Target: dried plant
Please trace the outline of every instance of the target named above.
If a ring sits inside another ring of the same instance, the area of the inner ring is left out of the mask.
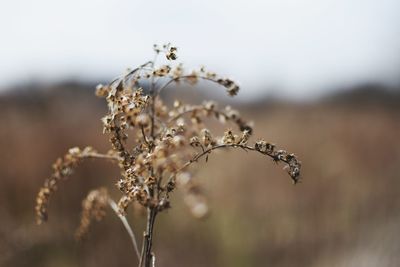
[[[225,89],[228,96],[236,96],[240,87],[233,81],[201,68],[197,71],[186,72],[181,64],[156,65],[157,56],[162,55],[169,61],[177,60],[177,48],[168,44],[163,46],[154,45],[155,59],[137,67],[106,85],[99,85],[96,89],[96,95],[106,99],[109,111],[102,119],[104,133],[109,134],[112,149],[107,154],[102,154],[90,147],[70,149],[64,157],[57,160],[53,166],[53,173],[45,182],[38,194],[36,202],[37,221],[39,224],[47,220],[49,199],[56,190],[60,181],[65,180],[83,160],[89,158],[110,160],[119,165],[120,177],[116,184],[122,195],[117,205],[110,197],[105,188],[91,191],[83,203],[82,220],[76,236],[81,238],[87,231],[92,219],[101,220],[105,215],[105,209],[108,204],[121,219],[130,236],[139,260],[139,267],[154,266],[155,257],[152,251],[153,228],[157,214],[170,207],[170,195],[177,187],[184,191],[184,201],[194,216],[200,218],[207,214],[208,208],[204,197],[189,167],[204,158],[206,162],[213,151],[225,149],[238,149],[257,152],[272,159],[275,163],[282,163],[294,183],[299,182],[301,165],[295,155],[278,149],[274,145],[263,140],[251,142],[250,138],[253,132],[252,126],[240,116],[239,112],[228,106],[220,109],[214,101],[208,101],[195,105],[185,104],[176,100],[170,108],[162,101],[160,93],[174,83],[186,82],[193,85],[202,80],[213,82]],[[125,217],[128,208],[135,201],[147,210],[147,226],[144,232],[143,242],[140,253],[133,232]],[[222,124],[229,124],[238,130],[227,129],[221,136],[214,135],[206,126],[205,120],[214,118]],[[131,140],[128,144],[128,133]]]

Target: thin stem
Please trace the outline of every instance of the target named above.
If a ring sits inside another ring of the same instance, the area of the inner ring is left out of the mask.
[[[111,81],[109,85],[111,85],[116,82],[121,80],[122,78],[126,78],[130,76],[139,70],[144,68],[145,67],[150,64],[152,64],[152,61],[149,61],[132,70],[128,73],[124,75],[119,76],[113,80]]]
[[[141,130],[143,137],[144,141],[149,148],[150,148],[150,144],[148,140],[147,139],[144,129],[143,125],[142,127],[141,125]]]
[[[127,74],[125,76],[127,77],[144,68],[148,65],[154,65],[154,61],[148,61],[138,67],[132,70]]]
[[[214,150],[222,148],[227,148],[231,147],[236,148],[241,148],[245,150],[247,150],[246,149],[255,151],[257,150],[253,147],[247,146],[248,145],[234,144],[223,144],[215,146],[214,146],[208,149],[203,151],[203,152],[196,155],[189,161],[187,162],[180,168],[178,172],[181,171],[190,165],[194,162],[197,162],[200,158]]]
[[[200,153],[196,154],[195,156],[180,167],[176,172],[177,173],[181,172],[182,171],[191,165],[192,163],[197,162],[202,157],[210,153],[214,150],[224,148],[240,148],[246,151],[247,153],[247,150],[254,151],[258,152],[264,155],[266,155],[270,157],[275,161],[277,161],[277,159],[273,152],[271,153],[258,150],[255,147],[249,146],[245,144],[238,144],[232,143],[234,144],[223,144],[211,147],[206,150],[204,150]],[[279,159],[279,160],[288,164],[289,162],[285,159],[283,158]],[[174,177],[176,175],[171,175],[168,180],[167,183],[171,181]]]
[[[163,90],[167,87],[172,83],[178,81],[182,79],[191,78],[195,78],[193,77],[200,79],[211,81],[217,83],[214,79],[202,76],[195,75],[193,74],[189,74],[191,75],[187,75],[176,77],[171,79],[167,82],[161,87],[158,90],[158,94],[160,94],[162,90]]]
[[[223,144],[215,146],[203,151],[203,152],[196,155],[189,161],[184,164],[179,170],[180,171],[190,165],[191,163],[196,162],[203,156],[207,154],[216,149],[225,148],[240,148],[246,151],[249,150],[258,152],[264,155],[270,156],[273,160],[277,160],[274,152],[262,151],[258,150],[254,147],[243,144],[238,144],[232,143],[234,144]],[[282,158],[279,159],[279,160],[286,163],[289,163],[286,159]]]
[[[154,224],[157,213],[157,212],[156,208],[150,206],[147,210],[148,214],[147,219],[147,223],[146,230],[144,233],[142,249],[139,265],[139,267],[151,267],[151,264],[153,260],[154,255],[151,251],[152,246],[153,232]]]
[[[155,103],[156,95],[152,95],[151,112],[151,129],[150,134],[153,140],[155,139],[154,130],[155,126],[154,128],[155,121],[154,123],[155,119]]]
[[[104,159],[115,160],[119,160],[119,157],[112,155],[103,154],[97,153],[91,153],[93,152],[85,154],[79,157],[84,158],[89,158]]]
[[[133,245],[137,256],[138,260],[140,260],[140,255],[136,239],[134,233],[127,220],[125,216],[124,216],[119,213],[118,206],[112,199],[108,199],[108,202],[110,206],[112,209],[120,219],[122,222],[131,239]]]
[[[147,210],[148,215],[147,220],[146,230],[144,233],[142,249],[139,265],[139,267],[151,267],[152,259],[153,257],[151,251],[152,245],[153,231],[154,223],[157,211],[154,207],[148,207]],[[151,78],[150,88],[151,102],[151,126],[150,135],[153,141],[155,138],[155,132],[154,134],[155,126],[155,119],[156,115],[155,108],[155,103],[158,93],[155,89],[155,81],[154,74]],[[155,63],[158,57],[158,53],[156,53],[154,59],[151,64],[153,71],[155,70]],[[149,193],[152,198],[154,197],[154,191],[151,189]],[[150,172],[153,177],[154,173],[153,167],[152,166]],[[149,152],[154,148],[149,146]]]
[[[158,93],[156,92],[155,88],[155,84],[154,75],[152,75],[150,85],[150,94],[152,99],[151,104],[151,130],[150,134],[153,140],[154,140],[154,129],[155,111],[155,100]],[[158,53],[156,53],[153,60],[151,65],[152,69],[152,71],[155,71],[155,63],[157,59],[158,55]]]

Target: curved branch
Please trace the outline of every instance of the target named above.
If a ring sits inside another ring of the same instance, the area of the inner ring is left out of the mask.
[[[53,171],[52,175],[45,180],[44,185],[40,189],[37,195],[36,200],[36,204],[35,208],[37,220],[37,223],[40,224],[48,219],[48,210],[49,200],[51,196],[58,188],[58,183],[68,177],[71,176],[75,168],[80,164],[83,159],[90,158],[113,160],[119,161],[119,157],[112,155],[103,154],[99,153],[91,148],[92,147],[87,147],[82,150],[76,147],[70,149],[67,154],[65,154],[63,158],[59,158],[53,165]]]
[[[193,163],[198,162],[199,159],[215,150],[223,148],[240,148],[246,151],[248,150],[255,151],[267,156],[271,157],[273,161],[277,163],[281,161],[287,164],[291,168],[288,172],[292,179],[295,184],[299,182],[300,178],[300,170],[301,164],[293,154],[287,154],[287,152],[282,150],[274,151],[275,150],[266,151],[268,150],[263,151],[259,149],[255,146],[250,146],[246,144],[234,143],[230,144],[223,144],[211,147],[196,155],[191,159],[179,168],[176,174],[182,171],[188,167]],[[177,174],[171,175],[167,182],[170,182]],[[292,168],[296,168],[297,169],[292,171]]]
[[[153,61],[148,61],[143,64],[127,73],[127,74],[119,76],[113,80],[109,83],[110,86],[114,83],[122,79],[123,77],[125,82],[125,79],[133,74],[138,71],[142,69],[148,65],[151,64],[153,64]]]
[[[222,144],[220,145],[214,146],[208,149],[207,149],[200,153],[196,155],[190,160],[183,165],[178,171],[179,172],[186,168],[193,163],[196,162],[202,157],[210,153],[214,150],[224,148],[240,148],[244,149],[255,150],[254,148],[246,145],[234,144]]]
[[[188,74],[190,75],[177,76],[179,77],[172,78],[161,87],[158,89],[157,94],[160,94],[162,90],[163,90],[171,84],[171,83],[176,82],[180,80],[191,78],[194,78],[201,79],[213,82],[218,83],[217,81],[211,78],[206,77],[202,76],[200,76],[193,74]]]
[[[214,150],[222,148],[240,148],[246,150],[255,151],[268,156],[272,158],[275,162],[281,161],[287,164],[291,163],[290,162],[287,158],[278,156],[282,154],[282,152],[278,150],[279,151],[273,151],[269,152],[265,151],[261,151],[257,149],[254,147],[242,144],[222,144],[210,148],[198,154],[185,164],[182,166],[180,170],[183,168],[185,168],[191,164],[191,163],[196,162],[202,157]]]
[[[112,209],[118,217],[119,217],[123,224],[130,237],[135,250],[135,252],[138,258],[138,260],[140,259],[140,255],[136,239],[134,233],[127,220],[125,216],[121,215],[119,212],[118,206],[113,200],[109,198],[108,201],[109,204]]]

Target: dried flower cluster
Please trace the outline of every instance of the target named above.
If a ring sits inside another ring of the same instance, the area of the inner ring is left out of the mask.
[[[57,190],[59,182],[67,178],[72,174],[74,170],[83,159],[88,158],[108,158],[112,160],[113,156],[105,155],[97,153],[93,148],[87,147],[82,150],[76,147],[69,149],[68,153],[62,158],[58,158],[53,165],[53,172],[51,176],[46,180],[43,186],[40,190],[37,196],[36,201],[36,205],[35,209],[37,217],[37,223],[40,224],[44,221],[46,221],[48,216],[48,209],[49,201],[51,194]]]
[[[99,85],[96,89],[96,95],[106,99],[109,111],[102,119],[104,133],[108,134],[112,149],[106,154],[101,154],[90,148],[80,149],[74,148],[62,159],[58,159],[53,167],[54,171],[38,194],[36,208],[38,223],[46,220],[49,198],[56,189],[59,182],[70,175],[75,167],[85,158],[102,158],[117,162],[121,171],[116,185],[123,195],[118,202],[118,213],[123,216],[132,202],[137,202],[148,210],[148,222],[144,237],[139,266],[150,266],[155,259],[151,249],[153,226],[156,214],[170,207],[170,195],[177,187],[183,189],[185,202],[194,216],[203,217],[207,214],[208,208],[197,182],[192,176],[189,167],[203,158],[207,161],[210,154],[216,150],[231,148],[238,148],[248,151],[254,151],[269,157],[277,163],[282,162],[294,183],[299,182],[301,165],[295,155],[282,150],[276,149],[274,145],[262,140],[254,142],[250,141],[253,130],[252,126],[240,116],[239,112],[229,107],[219,108],[216,102],[210,101],[195,105],[186,104],[176,100],[171,106],[165,105],[159,94],[173,83],[185,82],[195,84],[202,80],[213,82],[223,87],[229,96],[236,96],[240,87],[233,81],[201,68],[197,71],[186,72],[181,64],[156,65],[154,60],[145,63],[106,85]],[[102,219],[108,196],[104,188],[90,193],[84,201],[81,225],[78,231],[78,237],[86,232],[92,218]],[[169,45],[154,46],[155,55],[164,55],[169,62],[177,58],[177,48]],[[214,119],[224,125],[228,124],[236,129],[229,128],[220,136],[214,134],[205,124],[210,119]],[[128,136],[131,141],[127,144]]]
[[[82,215],[80,225],[76,232],[76,238],[80,239],[87,233],[92,220],[94,219],[100,221],[106,214],[105,210],[108,205],[108,194],[106,188],[102,188],[90,191],[86,198],[82,201]]]

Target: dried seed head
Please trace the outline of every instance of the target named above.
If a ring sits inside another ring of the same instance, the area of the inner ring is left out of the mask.
[[[201,131],[202,139],[202,144],[206,147],[210,146],[210,145],[214,144],[214,141],[210,132],[208,129],[204,129]]]
[[[235,82],[230,79],[227,78],[223,79],[221,78],[217,80],[218,83],[226,88],[226,90],[229,96],[233,96],[237,95],[238,91],[239,91],[239,87]]]
[[[36,213],[37,223],[40,224],[48,219],[48,206],[51,195],[58,189],[59,182],[69,177],[73,172],[82,159],[91,157],[97,154],[91,147],[87,147],[82,150],[76,147],[69,149],[68,153],[62,158],[58,158],[53,165],[53,172],[51,176],[46,180],[43,186],[40,190],[37,196],[36,201],[36,205],[35,209]]]
[[[190,145],[193,146],[198,147],[196,146],[201,146],[200,140],[198,136],[194,136],[190,138]]]
[[[96,86],[96,90],[95,92],[96,96],[105,98],[106,97],[107,97],[110,91],[110,88],[107,86],[105,86],[101,84],[100,84]]]
[[[177,57],[176,53],[172,52],[169,52],[166,54],[166,58],[169,60],[176,60],[177,58]]]
[[[231,144],[235,143],[235,139],[236,139],[234,134],[233,134],[232,130],[228,129],[229,130],[225,131],[223,138],[223,144]]]
[[[86,198],[82,201],[82,212],[80,224],[79,228],[77,230],[75,235],[77,239],[82,239],[87,232],[91,223],[93,219],[100,221],[106,214],[105,209],[108,203],[108,194],[106,188],[101,188],[94,190],[90,191]]]
[[[257,150],[264,153],[270,154],[274,152],[275,146],[274,144],[267,143],[267,142],[263,140],[260,140],[256,142],[255,146],[256,150]]]
[[[238,142],[238,144],[245,145],[246,145],[250,137],[250,132],[248,130],[244,130],[242,133],[242,135]]]
[[[61,181],[70,176],[84,158],[95,158],[112,160],[120,167],[120,177],[116,184],[122,195],[118,203],[120,213],[125,214],[130,204],[140,205],[144,210],[150,208],[159,212],[170,207],[170,195],[178,185],[184,193],[184,200],[195,217],[204,217],[209,211],[201,189],[194,181],[188,167],[204,158],[207,162],[209,154],[221,148],[238,148],[248,151],[255,151],[283,165],[295,184],[300,180],[301,163],[295,155],[282,150],[277,150],[274,145],[262,140],[252,143],[251,138],[253,125],[243,119],[239,112],[229,106],[219,110],[217,103],[208,100],[199,105],[192,105],[179,100],[170,105],[161,100],[162,93],[169,85],[184,82],[194,85],[200,80],[213,82],[223,87],[230,96],[235,96],[240,88],[233,80],[221,77],[203,67],[198,70],[190,71],[184,69],[182,64],[157,65],[153,60],[129,70],[126,74],[107,85],[97,85],[96,95],[106,99],[109,112],[102,118],[103,132],[108,134],[112,149],[106,154],[101,154],[88,147],[84,149],[71,148],[65,156],[54,163],[52,175],[47,179],[37,195],[36,206],[37,221],[40,223],[46,220],[49,200],[51,196],[57,189]],[[102,209],[107,195],[103,190],[95,190],[88,195],[84,202],[84,209],[79,233],[85,233],[91,219],[103,217]],[[241,131],[236,134],[230,128],[220,138],[210,133],[208,122],[212,119]],[[162,46],[154,45],[155,54],[163,53],[168,60],[177,60],[177,48],[168,43]],[[141,85],[145,85],[148,90],[144,91]]]

